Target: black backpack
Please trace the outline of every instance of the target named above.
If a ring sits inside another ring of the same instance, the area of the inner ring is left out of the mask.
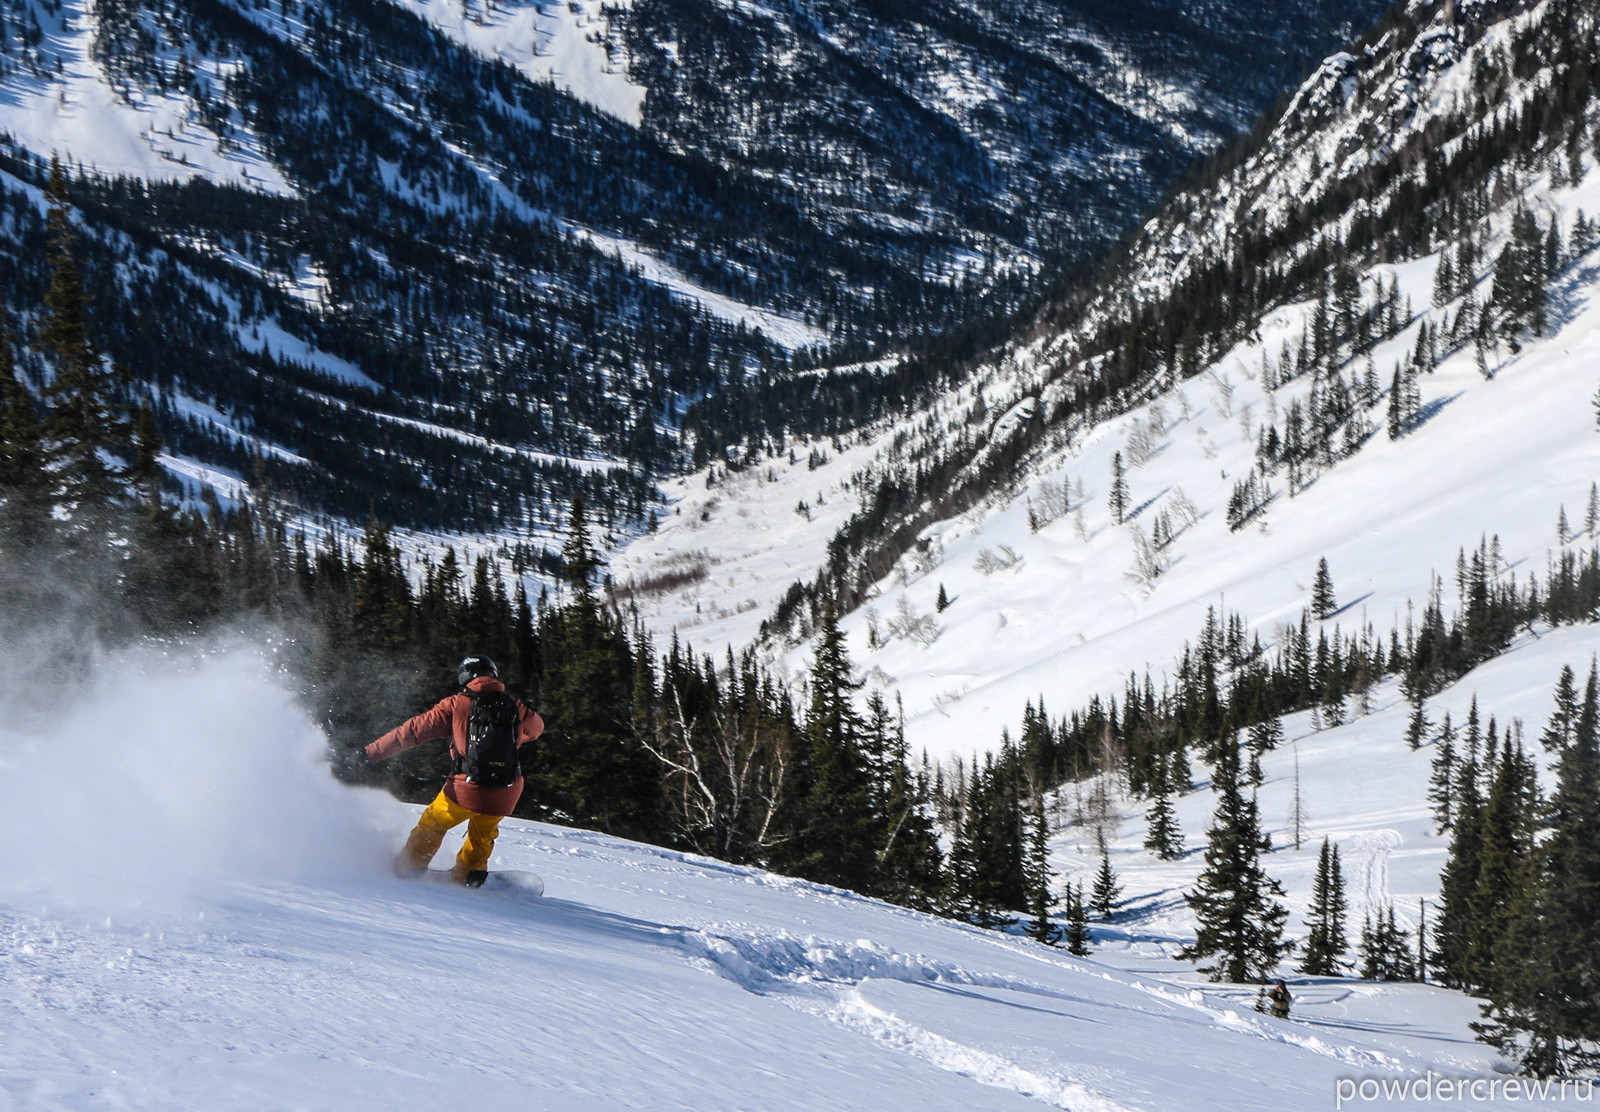
[[[504,691],[470,694],[472,704],[467,723],[466,754],[453,761],[453,772],[466,775],[468,782],[488,788],[503,788],[513,784],[520,772],[517,751],[517,739],[520,725],[516,700]]]

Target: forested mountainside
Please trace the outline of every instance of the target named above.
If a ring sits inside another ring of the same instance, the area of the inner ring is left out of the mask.
[[[829,435],[904,401],[928,374],[803,376],[816,348],[860,352],[1017,307],[1049,268],[1079,261],[1120,234],[1190,157],[1222,139],[1377,6],[1369,0],[1298,5],[1226,4],[1199,18],[1181,7],[1110,11],[1014,2],[927,8],[823,4],[777,12],[746,3],[597,5],[360,0],[0,0],[0,253],[12,278],[0,285],[25,380],[38,390],[48,370],[26,349],[44,285],[41,188],[52,151],[65,160],[99,341],[151,404],[174,472],[196,489],[259,480],[309,514],[359,521],[375,508],[399,525],[440,533],[541,531],[577,491],[607,527],[647,520],[656,478],[749,438],[745,413],[718,402],[732,385],[770,398],[778,434]]]
[[[1350,49],[1330,57],[1285,106],[1260,120],[1249,138],[1213,161],[1195,184],[1176,193],[1091,280],[1074,283],[1005,341],[975,360],[964,384],[896,430],[892,447],[852,481],[863,503],[827,546],[824,570],[814,583],[796,583],[769,629],[790,630],[799,615],[814,624],[827,597],[858,605],[933,523],[1023,492],[1047,464],[1100,437],[1107,421],[1201,375],[1214,378],[1224,357],[1260,341],[1269,313],[1307,304],[1305,330],[1264,355],[1263,388],[1310,381],[1310,395],[1259,432],[1254,492],[1241,491],[1248,519],[1272,475],[1293,492],[1363,449],[1378,428],[1364,415],[1405,394],[1419,370],[1470,346],[1491,367],[1545,326],[1543,289],[1593,246],[1592,227],[1570,211],[1557,220],[1544,194],[1581,174],[1594,129],[1588,115],[1600,75],[1591,8],[1568,2],[1418,0],[1395,10]],[[1393,268],[1408,261],[1430,264],[1438,277],[1429,308],[1403,295]],[[1376,346],[1402,334],[1419,345],[1402,368],[1370,366]],[[1402,406],[1401,432],[1419,415]]]

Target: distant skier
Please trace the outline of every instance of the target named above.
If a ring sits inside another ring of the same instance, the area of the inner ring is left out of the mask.
[[[524,788],[518,756],[520,745],[537,739],[545,729],[541,716],[507,693],[492,659],[470,655],[459,664],[457,681],[463,690],[442,700],[431,709],[404,722],[360,751],[357,757],[374,764],[423,743],[449,737],[453,772],[436,798],[427,806],[394,863],[397,875],[412,876],[424,873],[448,830],[466,821],[467,835],[450,873],[454,879],[471,887],[480,887],[487,877],[487,867],[502,818],[511,814]]]
[[[1291,996],[1283,980],[1279,978],[1268,995],[1271,1015],[1275,1018],[1282,1019],[1288,1019],[1290,1014]]]

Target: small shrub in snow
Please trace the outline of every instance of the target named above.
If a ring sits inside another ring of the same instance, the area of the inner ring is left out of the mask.
[[[902,594],[894,614],[887,620],[886,629],[889,636],[930,646],[942,633],[942,627],[932,614],[919,614],[912,608],[907,597]]]
[[[991,575],[998,571],[1017,568],[1022,563],[1021,557],[1009,546],[1001,545],[999,553],[987,548],[981,549],[973,564],[974,569],[985,575]]]

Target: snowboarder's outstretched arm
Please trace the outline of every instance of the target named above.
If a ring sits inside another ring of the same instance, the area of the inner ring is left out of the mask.
[[[398,753],[427,742],[452,736],[454,703],[459,696],[449,696],[427,711],[411,718],[366,747],[367,756],[375,764]]]

